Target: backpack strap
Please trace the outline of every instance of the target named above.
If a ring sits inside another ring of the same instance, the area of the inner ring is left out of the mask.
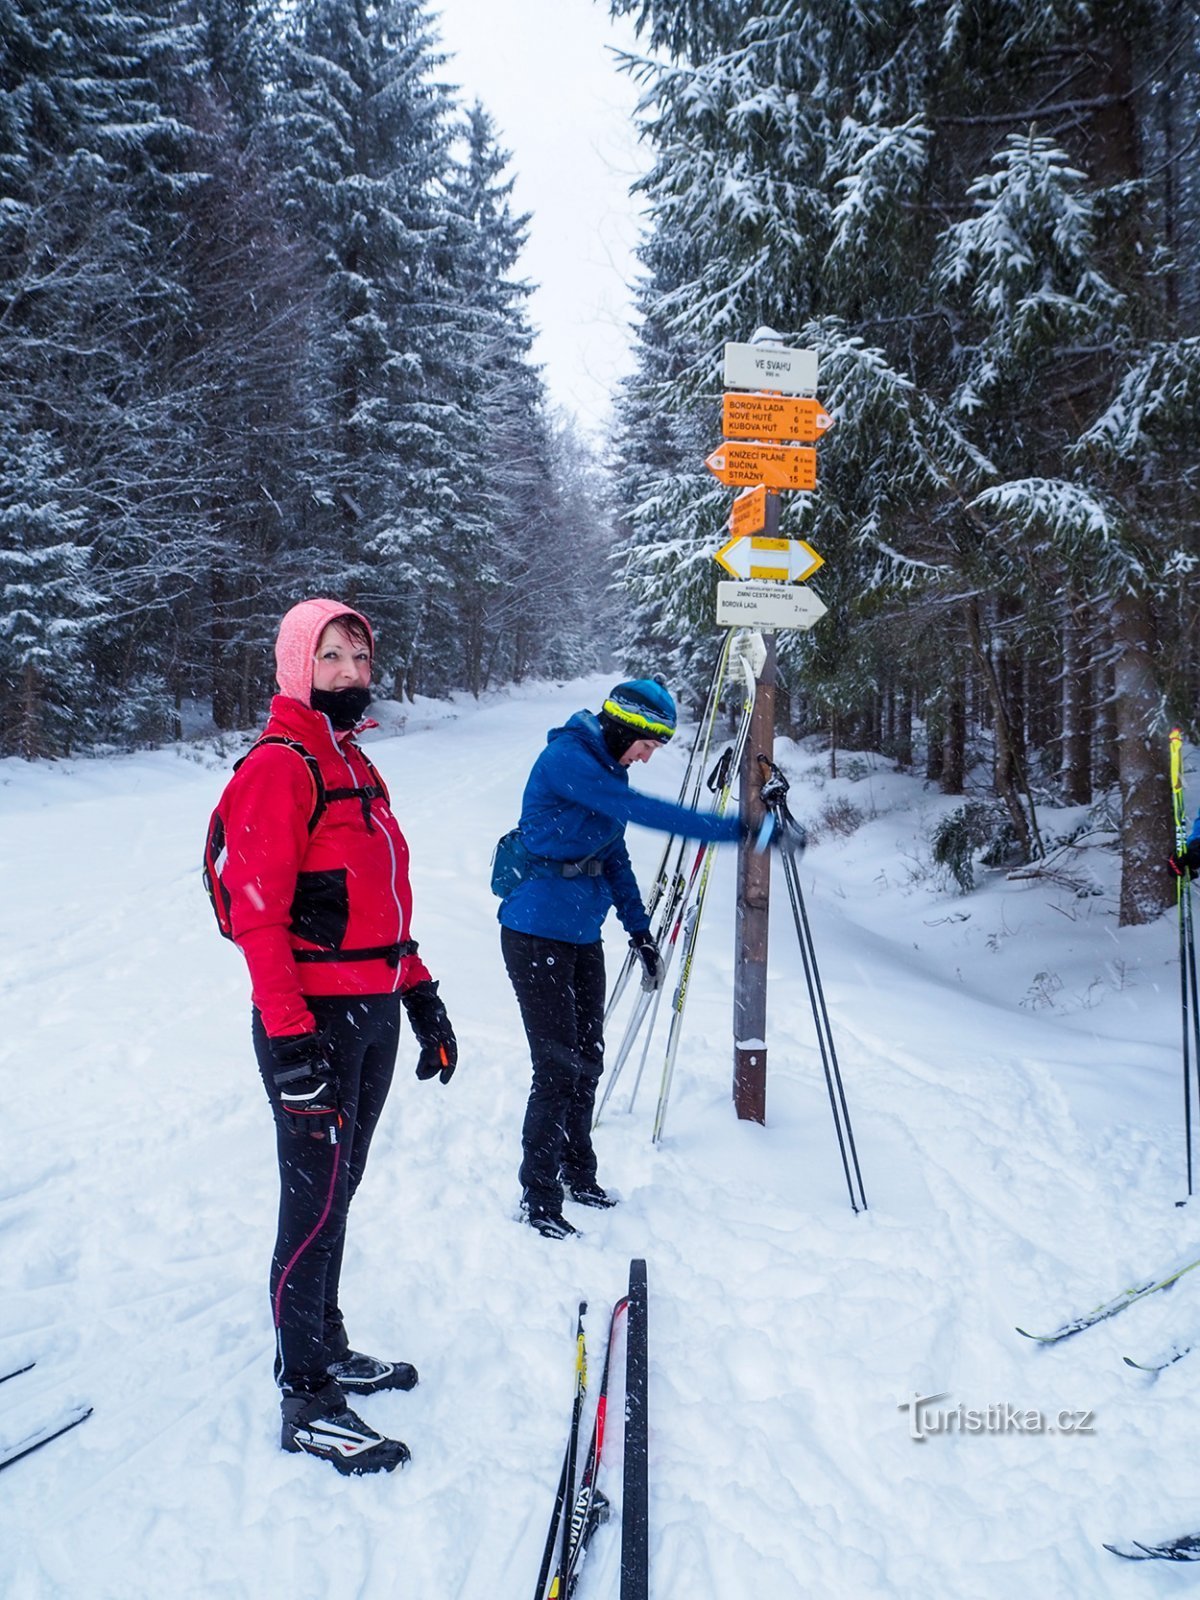
[[[357,800],[361,802],[364,825],[368,833],[375,832],[370,811],[371,802],[377,797],[389,801],[388,792],[380,775],[361,747],[349,739],[346,743],[355,750],[367,768],[372,780],[371,784],[350,788],[329,789],[326,794],[327,801],[342,800]]]
[[[235,772],[260,748],[271,745],[283,746],[296,752],[305,762],[314,786],[314,806],[308,822],[308,830],[310,834],[314,831],[330,799],[344,797],[346,792],[327,790],[325,785],[317,758],[298,741],[279,735],[263,735],[234,765]]]
[[[314,807],[308,822],[308,831],[311,835],[328,805],[335,802],[356,801],[362,804],[364,824],[369,832],[375,831],[370,815],[370,804],[375,798],[389,799],[388,792],[380,774],[358,745],[353,746],[365,764],[372,779],[370,784],[354,787],[327,787],[323,779],[319,763],[315,755],[300,742],[281,735],[264,735],[234,765],[234,772],[258,749],[266,745],[278,745],[292,750],[302,757],[308,767],[315,793]]]

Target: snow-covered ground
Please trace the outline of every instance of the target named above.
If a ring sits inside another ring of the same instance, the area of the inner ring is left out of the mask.
[[[4,1065],[0,1373],[36,1356],[36,1369],[0,1387],[0,1446],[79,1400],[95,1405],[92,1419],[0,1477],[0,1594],[9,1600],[391,1600],[400,1595],[519,1600],[532,1594],[569,1416],[575,1305],[586,1297],[594,1377],[611,1304],[625,1289],[631,1257],[646,1257],[650,1281],[651,1593],[658,1600],[1076,1597],[1183,1593],[1179,1568],[1120,1563],[1100,1543],[1200,1528],[1194,1396],[1200,1353],[1150,1381],[1122,1364],[1200,1334],[1200,1274],[1074,1340],[1043,1350],[1013,1331],[1046,1329],[1154,1271],[1200,1256],[1200,1199],[1177,1209],[1184,1182],[1175,922],[1117,930],[1114,858],[1097,848],[1082,863],[1100,894],[994,874],[964,899],[929,867],[929,827],[952,802],[866,757],[825,778],[826,755],[780,743],[797,816],[819,821],[831,801],[852,801],[864,819],[852,833],[825,832],[801,870],[871,1210],[850,1212],[782,880],[775,883],[770,970],[768,1126],[738,1124],[731,1107],[732,855],[722,857],[706,915],[664,1145],[649,1142],[661,1040],[632,1114],[623,1077],[597,1136],[602,1179],[625,1197],[614,1213],[570,1212],[586,1237],[552,1244],[513,1221],[527,1054],[501,961],[487,865],[546,730],[608,686],[596,680],[421,711],[372,745],[414,852],[415,931],[459,1032],[463,1065],[448,1088],[400,1072],[351,1221],[342,1297],[356,1346],[418,1363],[418,1390],[361,1402],[365,1416],[413,1448],[406,1471],[357,1481],[279,1449],[265,1281],[275,1206],[272,1127],[249,1049],[247,983],[239,955],[216,934],[197,871],[205,823],[233,754],[202,746],[49,767],[0,762],[0,1044]],[[1089,1413],[1088,1432],[911,1435],[913,1395],[945,1397],[929,1408]],[[620,1536],[615,1522],[596,1536],[577,1600],[616,1597]],[[670,748],[634,778],[665,795],[677,789],[685,751]],[[631,829],[635,861],[649,882],[662,841]],[[620,1502],[619,1425],[603,1485]],[[615,925],[608,942],[614,972],[625,945]]]

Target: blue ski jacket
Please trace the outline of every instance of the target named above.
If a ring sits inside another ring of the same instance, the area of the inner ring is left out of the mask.
[[[582,710],[547,735],[547,744],[534,764],[523,794],[520,830],[526,848],[535,856],[566,862],[592,858],[602,863],[603,875],[571,877],[541,875],[527,878],[500,904],[498,920],[513,931],[576,944],[595,943],[611,906],[630,936],[648,930],[649,921],[624,842],[625,826],[629,822],[703,841],[736,841],[742,831],[737,817],[718,817],[646,795],[630,787],[628,772],[608,751],[597,716]]]

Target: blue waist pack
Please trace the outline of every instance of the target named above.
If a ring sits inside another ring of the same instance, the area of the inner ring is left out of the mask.
[[[603,875],[604,867],[601,855],[618,836],[618,832],[588,856],[577,861],[563,861],[534,855],[526,848],[518,826],[502,836],[496,845],[491,864],[491,890],[500,899],[507,899],[522,882],[535,877],[562,877],[568,879],[580,877],[598,877]]]

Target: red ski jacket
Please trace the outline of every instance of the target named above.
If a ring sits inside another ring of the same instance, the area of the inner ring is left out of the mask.
[[[264,737],[288,739],[300,744],[318,761],[327,801],[310,833],[317,798],[313,777],[303,756],[279,743],[256,748],[231,778],[222,800],[228,853],[220,877],[229,894],[231,931],[249,966],[254,1002],[271,1037],[311,1032],[315,1026],[305,995],[375,995],[406,990],[431,976],[410,944],[411,897],[408,846],[391,811],[387,792],[349,733],[337,734],[326,716],[289,697],[275,695]]]

